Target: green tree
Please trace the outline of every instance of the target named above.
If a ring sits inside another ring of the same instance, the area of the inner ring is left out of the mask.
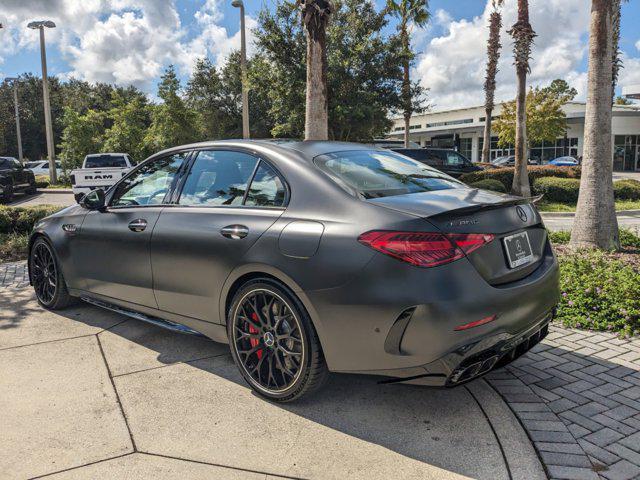
[[[401,45],[403,77],[401,94],[402,104],[402,112],[405,124],[404,135],[405,148],[409,148],[410,120],[413,113],[416,109],[420,110],[420,105],[416,103],[416,95],[418,96],[417,101],[420,102],[419,95],[419,91],[410,79],[410,69],[411,63],[414,58],[414,54],[411,49],[410,42],[411,28],[420,27],[424,27],[430,19],[427,0],[387,0],[387,11],[398,18],[398,31]]]
[[[151,152],[146,151],[144,143],[145,134],[150,122],[150,112],[146,97],[135,97],[129,100],[122,92],[115,92],[111,108],[108,112],[108,117],[111,125],[104,133],[101,151],[106,152],[118,152],[129,153],[134,160],[141,161]]]
[[[169,66],[164,73],[158,86],[158,95],[163,102],[153,107],[151,116],[152,122],[144,137],[144,147],[147,151],[154,152],[173,146],[192,142],[198,139],[196,115],[186,104],[180,95],[180,83],[173,66]]]
[[[526,153],[532,143],[547,142],[554,142],[558,138],[563,136],[567,131],[566,116],[562,107],[577,95],[577,91],[568,85],[566,81],[557,79],[548,86],[543,88],[537,87],[529,89],[526,100],[526,120],[527,142],[525,149]],[[516,101],[503,103],[501,114],[494,124],[494,129],[498,134],[500,146],[505,147],[516,143]]]
[[[104,113],[93,110],[89,110],[85,113],[81,114],[67,105],[64,109],[62,119],[63,131],[60,144],[59,143],[60,154],[63,170],[67,172],[75,168],[80,167],[85,155],[101,151],[104,131]]]
[[[327,78],[329,102],[329,139],[349,141],[366,141],[385,134],[391,125],[388,115],[403,108],[400,97],[403,75],[400,36],[388,34],[388,18],[385,11],[377,12],[372,3],[353,0],[335,1],[335,9],[327,30]],[[305,34],[300,24],[299,13],[294,2],[279,1],[274,12],[264,8],[259,17],[259,27],[255,32],[258,50],[262,58],[256,71],[260,71],[270,101],[269,112],[273,125],[271,132],[276,137],[300,137],[304,135],[306,69]]]

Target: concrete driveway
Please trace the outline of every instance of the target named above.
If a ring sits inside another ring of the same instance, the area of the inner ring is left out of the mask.
[[[50,476],[54,478],[277,478],[381,478],[451,479],[468,477],[486,479],[545,479],[545,474],[529,440],[511,411],[491,387],[482,380],[456,389],[435,389],[398,385],[378,385],[374,377],[334,375],[319,396],[297,404],[279,405],[262,400],[247,387],[229,358],[227,346],[196,337],[181,335],[81,303],[58,314],[40,309],[29,288],[0,288],[0,471],[5,479]]]

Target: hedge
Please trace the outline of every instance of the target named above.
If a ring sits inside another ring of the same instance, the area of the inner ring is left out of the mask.
[[[30,233],[36,223],[41,219],[61,210],[62,207],[51,205],[41,205],[30,207],[12,207],[0,206],[0,234],[21,233],[23,234]]]
[[[461,180],[469,185],[485,179],[492,179],[500,181],[504,186],[506,190],[510,190],[513,182],[514,167],[499,167],[495,168],[487,168],[481,171],[468,173],[461,176]],[[581,171],[581,167],[559,167],[551,165],[545,165],[543,166],[528,166],[528,170],[529,178],[532,183],[538,178],[547,177],[572,178],[580,178]]]
[[[491,179],[485,179],[468,185],[474,188],[488,190],[502,193],[506,193],[506,188],[499,180]]]
[[[543,178],[538,178],[533,181],[533,191],[535,195],[544,195],[544,201],[567,203],[576,203],[578,199],[580,184],[580,180],[573,178],[541,177]]]
[[[617,200],[640,200],[640,181],[636,180],[629,179],[625,179],[614,182],[614,195]]]

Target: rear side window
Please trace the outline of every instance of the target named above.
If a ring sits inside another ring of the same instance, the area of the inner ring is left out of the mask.
[[[354,190],[365,199],[457,188],[466,188],[462,183],[435,169],[415,160],[388,151],[374,151],[357,150],[353,151],[337,152],[316,157],[315,162],[317,166],[339,183],[343,183]]]
[[[247,186],[254,172],[258,159],[251,155],[240,152],[217,150],[199,152],[194,164],[185,183],[180,199],[178,203],[182,205],[205,206],[242,205]]]
[[[126,160],[124,156],[108,155],[96,155],[87,157],[84,168],[126,168],[127,164]]]
[[[262,206],[279,207],[284,206],[286,190],[280,178],[272,168],[264,162],[261,162],[252,181],[246,200],[245,205],[254,206]]]

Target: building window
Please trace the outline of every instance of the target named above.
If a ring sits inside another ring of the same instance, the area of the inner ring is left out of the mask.
[[[423,126],[419,124],[417,125],[410,125],[410,130],[420,129]]]
[[[577,136],[572,138],[560,138],[553,142],[540,142],[532,144],[530,150],[530,159],[541,164],[545,164],[554,159],[563,156],[572,156],[577,159],[578,153],[578,140]]]
[[[640,162],[640,136],[630,135],[616,135],[614,142],[613,169],[616,171],[632,171],[637,170]]]
[[[491,139],[490,156],[490,160],[493,160],[499,157],[506,156],[510,156],[515,154],[515,149],[514,145],[509,145],[503,148],[498,146],[498,140],[499,140],[497,136],[493,136]],[[484,138],[480,136],[479,141],[479,151],[478,158],[481,159],[483,150]]]
[[[405,130],[404,129],[404,127],[400,126],[401,127],[395,127],[394,130],[396,132]]]
[[[428,128],[444,126],[465,124],[472,123],[473,123],[473,119],[463,119],[461,120],[457,120],[447,121],[441,122],[429,123],[425,126]]]
[[[460,144],[460,153],[465,157],[470,160],[471,160],[472,156],[472,138],[461,138],[459,142]]]

